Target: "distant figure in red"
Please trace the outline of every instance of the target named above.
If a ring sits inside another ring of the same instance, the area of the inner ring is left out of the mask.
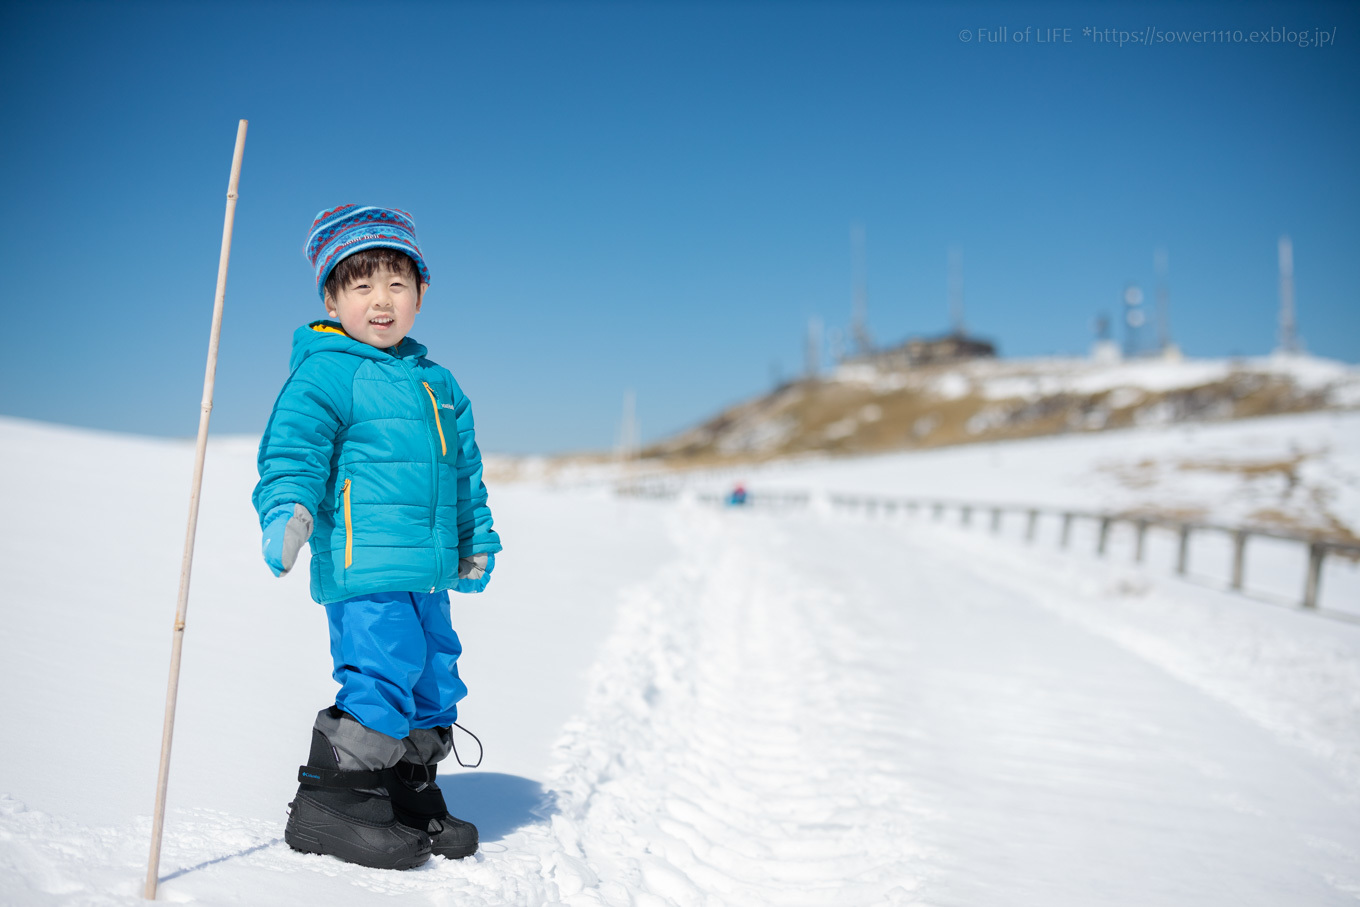
[[[743,483],[738,483],[728,497],[728,502],[729,506],[739,506],[745,504],[747,499],[747,493]]]

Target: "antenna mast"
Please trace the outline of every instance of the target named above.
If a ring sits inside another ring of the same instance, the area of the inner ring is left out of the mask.
[[[1172,345],[1169,326],[1168,254],[1166,248],[1159,246],[1154,252],[1154,265],[1157,279],[1156,300],[1156,313],[1159,351],[1165,354]]]
[[[857,353],[864,355],[872,352],[873,346],[867,325],[867,300],[865,238],[865,230],[862,224],[854,223],[851,229],[853,310],[851,332]]]
[[[635,393],[632,389],[628,389],[624,394],[623,413],[617,452],[618,458],[622,461],[627,462],[637,458],[640,449],[638,424],[636,416]]]
[[[1288,235],[1281,235],[1278,242],[1278,256],[1280,276],[1280,321],[1279,352],[1290,354],[1299,352],[1300,348],[1296,332],[1293,267],[1292,243]]]
[[[822,341],[822,323],[820,318],[814,315],[809,318],[807,330],[805,353],[805,369],[807,377],[814,378],[820,373],[820,356]]]

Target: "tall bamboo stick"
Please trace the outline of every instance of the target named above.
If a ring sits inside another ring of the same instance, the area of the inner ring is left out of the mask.
[[[214,305],[195,456],[185,542],[182,560],[168,684],[150,853],[144,891],[145,899],[156,898],[165,806],[181,659],[202,478],[214,386],[238,186],[248,122],[243,119],[239,121],[229,181]]]

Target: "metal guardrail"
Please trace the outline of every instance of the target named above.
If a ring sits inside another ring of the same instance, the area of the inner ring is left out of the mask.
[[[1360,544],[1337,541],[1315,533],[1250,526],[1235,526],[1131,512],[1091,511],[1030,505],[840,493],[830,493],[827,498],[834,509],[863,510],[870,516],[880,510],[886,515],[930,512],[935,519],[943,519],[948,512],[957,511],[961,526],[971,525],[975,513],[989,514],[991,532],[999,532],[1006,514],[1021,514],[1026,520],[1024,539],[1028,543],[1035,541],[1039,519],[1044,516],[1061,518],[1059,547],[1069,548],[1074,524],[1080,520],[1094,522],[1098,528],[1095,554],[1102,557],[1107,553],[1111,531],[1119,523],[1134,527],[1134,561],[1144,562],[1147,532],[1151,528],[1167,529],[1177,533],[1176,574],[1183,577],[1189,572],[1190,542],[1194,533],[1214,532],[1228,536],[1232,543],[1230,590],[1244,592],[1248,543],[1253,536],[1299,543],[1307,547],[1307,564],[1300,606],[1306,609],[1317,611],[1324,563],[1329,554],[1360,560]],[[807,507],[812,501],[812,493],[805,491],[748,491],[743,507]],[[618,488],[619,494],[660,499],[676,498],[681,492],[681,486],[668,483],[635,482]],[[724,505],[730,502],[727,494],[699,493],[695,498],[702,503]]]
[[[1165,528],[1177,533],[1178,541],[1175,573],[1182,576],[1188,573],[1191,535],[1197,532],[1225,533],[1232,541],[1231,590],[1243,592],[1248,542],[1253,536],[1306,544],[1308,556],[1301,607],[1317,610],[1324,560],[1330,554],[1360,559],[1360,545],[1332,540],[1314,533],[1257,527],[1232,526],[1199,521],[1186,521],[1146,514],[1108,512],[1009,504],[999,504],[937,499],[900,498],[869,495],[830,494],[832,507],[851,510],[864,509],[869,516],[881,508],[887,516],[899,509],[908,515],[929,510],[935,519],[943,519],[947,511],[958,510],[961,525],[970,526],[974,512],[990,513],[990,531],[999,532],[1005,515],[1012,512],[1026,517],[1025,541],[1035,540],[1039,518],[1044,515],[1061,517],[1060,547],[1069,548],[1073,524],[1080,519],[1095,522],[1098,527],[1096,555],[1106,555],[1111,530],[1117,523],[1129,524],[1135,528],[1134,560],[1140,563],[1144,560],[1146,536],[1149,528]]]

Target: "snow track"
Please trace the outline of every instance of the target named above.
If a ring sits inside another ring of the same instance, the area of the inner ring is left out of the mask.
[[[1243,682],[1227,697],[1203,673],[1185,672],[1114,626],[1157,618],[1188,661],[1234,641],[1180,633],[1206,610],[1192,598],[1180,602],[1191,622],[1108,591],[1091,594],[1090,571],[1006,567],[1014,559],[926,525],[886,525],[814,514],[779,516],[681,507],[667,515],[682,557],[624,599],[618,625],[597,667],[587,707],[557,747],[555,836],[562,856],[552,872],[564,901],[575,904],[1050,904],[1278,904],[1282,893],[1302,904],[1351,903],[1360,888],[1360,829],[1355,792],[1288,734],[1242,705],[1262,698]],[[1360,633],[1348,626],[1323,628],[1325,641],[1307,624],[1296,642],[1333,658],[1360,656]],[[1276,631],[1305,617],[1257,606]],[[1234,677],[1236,663],[1210,660]],[[1252,635],[1258,618],[1237,616]]]
[[[873,756],[891,725],[891,706],[875,675],[875,663],[840,617],[845,601],[776,557],[769,547],[769,524],[765,546],[746,545],[721,514],[692,511],[673,517],[685,555],[652,584],[631,592],[597,674],[584,719],[571,725],[557,750],[558,827],[562,841],[576,859],[607,868],[610,881],[581,902],[627,903],[626,888],[677,904],[734,903],[807,904],[871,903],[906,894],[920,883],[908,863],[919,850],[910,832],[911,794],[897,776],[881,771]]]

